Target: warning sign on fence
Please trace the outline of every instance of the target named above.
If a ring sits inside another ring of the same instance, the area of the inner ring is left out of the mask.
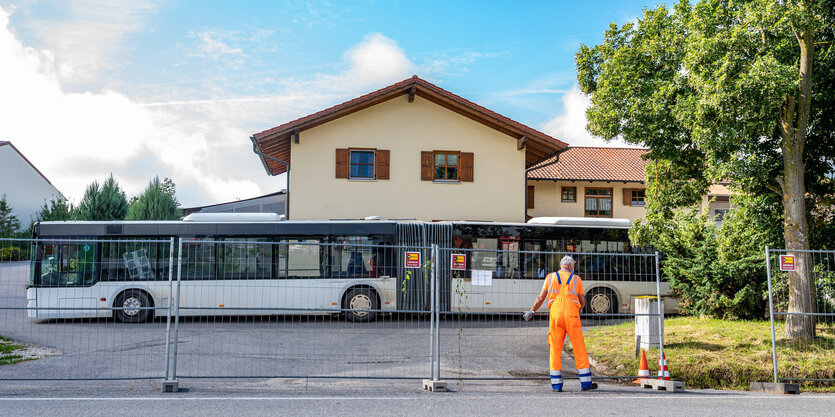
[[[795,255],[779,255],[780,263],[780,271],[795,271]]]
[[[451,270],[466,270],[466,254],[451,254]]]
[[[421,264],[421,252],[405,252],[405,268],[420,268]]]

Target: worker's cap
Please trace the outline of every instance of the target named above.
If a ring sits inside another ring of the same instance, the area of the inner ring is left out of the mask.
[[[560,264],[561,266],[566,265],[573,265],[575,264],[575,260],[570,256],[565,256],[561,259]]]

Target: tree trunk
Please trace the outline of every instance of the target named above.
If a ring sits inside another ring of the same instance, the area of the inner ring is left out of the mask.
[[[784,108],[781,121],[783,138],[782,146],[784,167],[784,175],[782,180],[784,215],[784,230],[786,247],[796,260],[796,271],[788,273],[789,301],[788,313],[816,313],[815,289],[810,274],[811,265],[809,253],[792,253],[791,250],[808,250],[809,246],[807,229],[805,195],[805,167],[803,158],[807,126],[810,112],[812,59],[814,52],[814,44],[811,33],[807,32],[798,36],[801,51],[800,72],[800,96],[795,114],[793,98],[789,98],[788,103]],[[788,315],[786,321],[786,336],[791,339],[806,339],[815,337],[816,317],[809,315]]]

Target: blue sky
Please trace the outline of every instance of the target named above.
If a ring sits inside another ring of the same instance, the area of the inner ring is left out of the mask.
[[[180,201],[187,206],[246,198],[283,188],[283,178],[267,178],[248,142],[251,134],[373,90],[416,74],[470,100],[578,146],[604,143],[583,131],[583,113],[588,99],[577,91],[573,56],[580,43],[597,44],[611,21],[620,24],[639,16],[643,7],[655,5],[647,1],[527,2],[308,1],[232,2],[188,1],[0,1],[0,63],[0,90],[0,114],[8,115],[12,123],[0,123],[0,140],[12,140],[64,193],[77,202],[86,183],[113,173],[130,195],[138,193],[154,174],[172,177],[178,185]]]

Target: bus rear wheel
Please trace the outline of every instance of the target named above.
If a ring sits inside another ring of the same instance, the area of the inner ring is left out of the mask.
[[[375,310],[379,309],[379,301],[375,291],[367,288],[353,288],[346,294],[344,304],[346,319],[352,322],[365,322],[372,321],[376,316],[376,311],[367,311],[370,310]]]
[[[611,289],[607,288],[593,288],[586,296],[586,300],[585,313],[596,314],[613,314],[617,313],[617,297]]]
[[[153,315],[151,311],[143,308],[151,307],[150,299],[144,291],[136,290],[128,290],[119,294],[115,300],[114,305],[119,310],[114,310],[114,314],[117,320],[124,323],[141,323],[150,320]]]

